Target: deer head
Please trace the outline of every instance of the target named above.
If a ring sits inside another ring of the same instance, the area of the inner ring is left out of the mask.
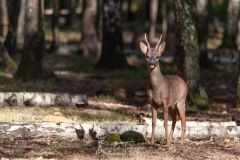
[[[156,67],[159,62],[159,58],[163,52],[165,48],[165,42],[163,42],[161,43],[162,34],[161,34],[159,39],[156,44],[155,48],[151,48],[149,43],[147,39],[146,32],[145,34],[145,38],[146,44],[142,42],[140,42],[140,48],[142,52],[143,52],[146,57],[147,63],[149,68],[152,69]]]

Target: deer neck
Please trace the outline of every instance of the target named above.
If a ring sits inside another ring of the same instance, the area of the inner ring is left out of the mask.
[[[149,76],[151,88],[154,90],[156,87],[156,89],[163,85],[164,83],[163,75],[162,74],[160,69],[160,65],[158,63],[157,66],[155,68],[151,69],[149,69]]]

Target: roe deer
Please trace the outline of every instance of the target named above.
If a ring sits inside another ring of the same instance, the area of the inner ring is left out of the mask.
[[[173,137],[174,127],[175,129],[176,122],[179,116],[181,120],[182,131],[181,140],[181,144],[183,144],[185,135],[186,125],[185,106],[185,102],[188,90],[188,87],[185,81],[180,77],[176,75],[162,75],[160,70],[159,59],[165,48],[165,42],[161,43],[162,34],[156,44],[155,48],[151,48],[145,33],[145,38],[146,44],[140,41],[140,48],[146,57],[148,67],[149,77],[150,82],[148,88],[148,99],[151,105],[152,115],[152,127],[151,144],[154,144],[155,131],[157,116],[157,109],[163,108],[164,120],[164,125],[166,137],[166,145],[170,145]],[[172,127],[168,138],[168,115],[170,115],[172,119]]]

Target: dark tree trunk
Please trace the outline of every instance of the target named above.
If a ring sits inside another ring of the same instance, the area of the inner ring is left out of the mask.
[[[66,22],[65,25],[71,27],[72,27],[74,22],[75,16],[75,6],[73,5],[75,5],[73,1],[74,0],[67,0],[66,2],[67,4],[68,14],[66,18]]]
[[[198,89],[200,77],[199,60],[199,49],[196,28],[195,30],[195,25],[192,18],[192,11],[193,1],[191,0],[173,0],[173,7],[175,16],[176,28],[176,56],[179,70],[180,70],[183,77],[186,81],[188,85],[189,89],[189,93],[190,99],[193,102],[194,95]]]
[[[52,40],[51,47],[50,45],[49,51],[52,52],[58,51],[59,45],[60,45],[59,30],[59,25],[58,21],[59,15],[59,0],[52,0],[53,13],[51,18],[51,22],[52,36]]]
[[[128,7],[127,8],[127,21],[130,22],[133,20],[133,14],[131,9],[132,1],[133,0],[127,0]]]
[[[122,68],[127,66],[127,63],[125,58],[123,54],[123,50],[122,31],[122,27],[121,6],[121,1],[117,0],[103,0],[103,34],[102,53],[100,58],[96,66],[97,67],[109,69]]]
[[[211,1],[206,0],[202,0],[200,1],[196,1],[196,9],[197,29],[199,45],[200,53],[200,65],[203,66],[208,66],[210,62],[209,62],[207,54],[208,54],[207,44],[208,32],[208,25],[209,19],[208,17],[210,8],[208,8],[212,5],[210,5]]]
[[[17,49],[17,35],[18,19],[20,10],[21,0],[7,0],[8,14],[9,22],[8,27],[8,31],[6,39],[4,44],[10,56],[12,56],[16,55]]]
[[[156,27],[157,23],[158,9],[158,0],[151,0],[150,11],[150,17],[151,21],[150,28],[150,41],[154,41],[154,40],[156,36]]]
[[[97,0],[85,0],[84,3],[84,7],[82,24],[81,29],[82,27],[82,37],[80,47],[83,51],[83,55],[86,57],[87,57],[91,55],[97,56],[97,34],[95,26],[96,26],[97,6]]]
[[[238,59],[239,57],[238,62],[238,70],[237,77],[237,81],[236,90],[237,88],[236,92],[235,107],[240,108],[240,45],[238,48],[238,55],[239,55]]]
[[[16,78],[27,79],[25,80],[32,79],[37,79],[42,78],[43,74],[43,70],[42,66],[43,58],[45,51],[44,31],[43,30],[43,19],[42,8],[43,6],[42,1],[34,0],[27,0],[26,3],[25,22],[25,33],[23,51],[20,63],[17,70],[16,74]]]
[[[236,49],[237,48],[236,41],[238,17],[240,8],[240,2],[237,0],[229,0],[228,5],[228,7],[227,20],[225,24],[224,31],[223,41],[221,47],[228,47]]]
[[[238,66],[236,82],[237,82],[236,85],[236,94],[235,103],[235,107],[240,108],[240,36],[239,38],[240,34],[240,14],[239,12],[238,19],[238,34],[237,32],[238,38],[237,44],[238,46]]]

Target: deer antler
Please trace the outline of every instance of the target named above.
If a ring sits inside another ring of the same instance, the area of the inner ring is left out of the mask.
[[[156,50],[157,50],[160,44],[162,36],[162,34],[160,34],[160,37],[156,44],[155,49]]]
[[[145,35],[145,40],[147,44],[148,48],[149,49],[150,49],[150,45],[147,39],[146,32]]]

